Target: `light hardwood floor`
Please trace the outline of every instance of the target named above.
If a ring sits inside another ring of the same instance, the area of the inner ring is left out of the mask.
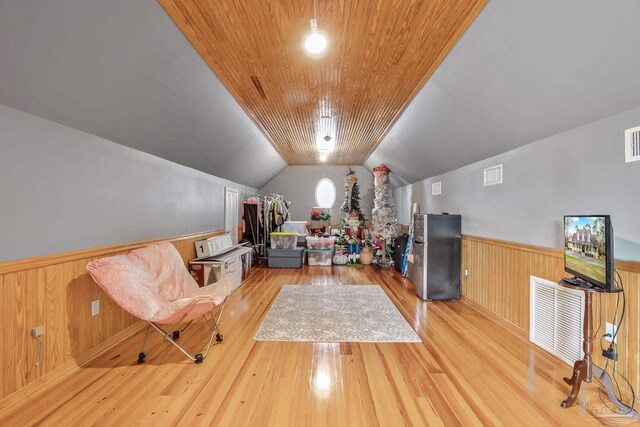
[[[307,267],[297,270],[255,269],[250,279],[231,297],[222,321],[225,343],[214,347],[202,366],[190,363],[166,343],[148,356],[146,365],[135,364],[143,334],[138,333],[110,349],[84,366],[0,414],[0,425],[153,425],[280,426],[325,425],[329,426],[518,425],[599,425],[589,412],[590,404],[561,409],[560,403],[570,389],[561,379],[572,371],[569,366],[557,360],[464,301],[424,303],[413,294],[411,284],[394,271],[385,271],[372,267],[361,268],[335,267]],[[255,342],[252,338],[283,284],[335,285],[380,284],[424,342],[417,344]],[[195,324],[180,338],[187,348],[201,342],[206,331],[202,324]],[[580,402],[597,401],[597,389],[591,384],[581,393]]]

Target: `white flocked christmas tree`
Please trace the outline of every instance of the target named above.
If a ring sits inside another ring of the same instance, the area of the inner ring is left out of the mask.
[[[374,207],[372,213],[372,232],[374,235],[383,236],[387,238],[391,238],[396,237],[401,233],[395,215],[395,209],[389,177],[390,170],[383,164],[373,169],[375,178],[374,187]]]

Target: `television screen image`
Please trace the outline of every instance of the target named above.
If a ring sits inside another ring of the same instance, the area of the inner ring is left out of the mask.
[[[564,216],[565,244],[564,252],[565,262],[565,270],[588,282],[601,287],[610,288],[611,263],[613,255],[611,225],[609,216]]]

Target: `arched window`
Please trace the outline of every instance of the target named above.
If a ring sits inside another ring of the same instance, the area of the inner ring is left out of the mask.
[[[332,208],[335,202],[336,198],[336,189],[335,185],[331,179],[327,178],[323,178],[318,181],[316,186],[315,193],[315,199],[318,207],[325,208]]]

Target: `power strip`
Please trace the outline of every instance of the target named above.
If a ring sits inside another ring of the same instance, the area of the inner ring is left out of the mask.
[[[612,350],[602,350],[602,353],[603,357],[604,357],[611,360],[616,361],[618,360],[618,355]]]

